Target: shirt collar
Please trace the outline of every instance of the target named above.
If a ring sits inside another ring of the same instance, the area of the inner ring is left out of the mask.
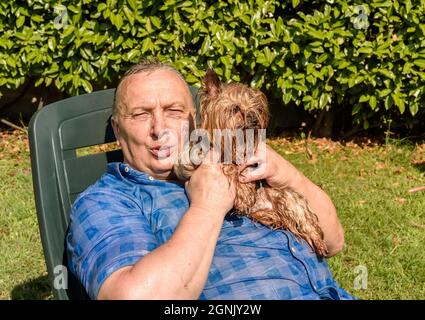
[[[117,175],[124,179],[130,180],[136,183],[145,184],[161,185],[166,184],[172,184],[182,186],[185,184],[156,179],[150,175],[144,172],[139,171],[133,168],[129,165],[125,163],[119,162],[115,162],[113,163],[109,163],[108,166],[107,171],[112,174]]]

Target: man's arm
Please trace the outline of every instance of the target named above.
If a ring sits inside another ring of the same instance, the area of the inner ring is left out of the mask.
[[[241,181],[245,182],[266,179],[269,185],[274,186],[285,186],[290,187],[305,197],[312,209],[318,217],[320,225],[324,234],[324,239],[328,248],[328,256],[332,256],[342,250],[344,245],[344,232],[337,215],[336,210],[330,198],[325,192],[306,177],[290,163],[267,145],[266,148],[259,148],[257,152],[253,158],[247,161],[246,166],[248,166],[241,177]],[[253,168],[249,166],[256,164],[259,166]]]
[[[235,195],[234,187],[230,185],[218,165],[201,165],[195,172],[187,186],[187,190],[191,200],[191,206],[180,222],[171,238],[164,244],[145,256],[134,265],[120,269],[107,278],[101,287],[97,299],[197,299],[203,290],[225,214],[232,208]]]

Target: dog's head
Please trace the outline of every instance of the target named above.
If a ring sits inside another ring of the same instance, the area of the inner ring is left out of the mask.
[[[260,90],[252,88],[246,85],[238,83],[222,84],[214,70],[208,69],[206,74],[203,80],[200,99],[201,107],[201,128],[209,130],[220,129],[232,129],[230,130],[240,129],[244,130],[249,129],[265,129],[268,124],[269,111],[266,97]]]

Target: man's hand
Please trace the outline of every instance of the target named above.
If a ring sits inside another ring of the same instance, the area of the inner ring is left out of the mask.
[[[220,164],[204,163],[198,167],[188,182],[186,182],[186,191],[191,202],[190,206],[194,208],[198,208],[206,212],[211,212],[215,214],[222,214],[224,218],[224,215],[233,208],[236,193],[235,190],[234,182],[229,180],[223,173]]]
[[[299,177],[299,171],[270,147],[264,143],[263,143],[258,146],[256,151],[252,157],[246,161],[246,163],[240,168],[241,172],[240,179],[241,182],[250,182],[265,179],[270,186],[275,187],[282,187],[292,186],[294,180]]]

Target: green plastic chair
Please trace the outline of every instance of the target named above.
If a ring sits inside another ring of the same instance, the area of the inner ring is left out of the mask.
[[[85,290],[71,272],[66,270],[67,264],[65,242],[71,205],[78,195],[97,180],[106,170],[107,162],[122,161],[122,152],[119,150],[77,157],[76,149],[113,142],[115,138],[110,121],[114,93],[114,89],[109,89],[66,99],[49,105],[35,113],[29,124],[29,135],[33,182],[36,206],[40,232],[51,287],[55,299],[65,300],[72,299],[88,299]],[[196,105],[198,105],[197,88],[191,87],[191,92]]]

